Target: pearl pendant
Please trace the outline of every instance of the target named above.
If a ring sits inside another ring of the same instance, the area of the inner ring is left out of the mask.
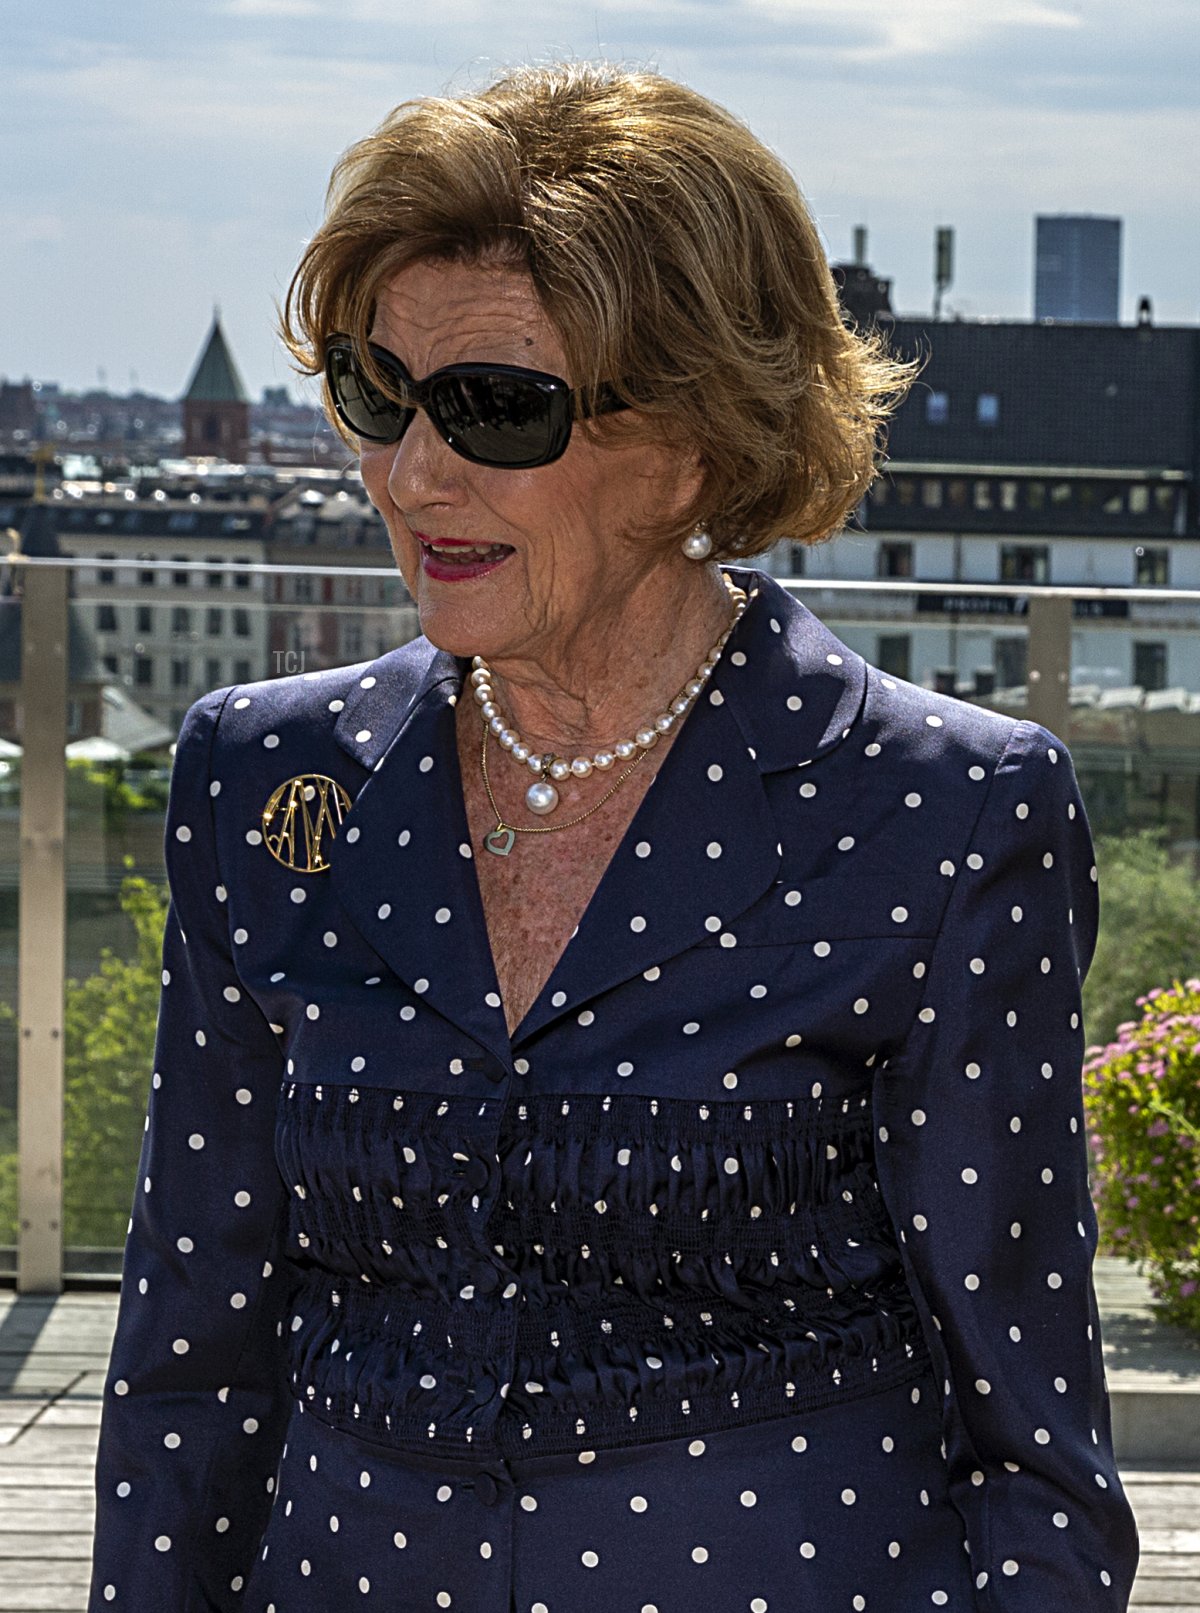
[[[545,780],[540,779],[528,787],[525,796],[526,804],[530,811],[538,815],[546,815],[554,811],[559,802],[559,794],[554,785]]]

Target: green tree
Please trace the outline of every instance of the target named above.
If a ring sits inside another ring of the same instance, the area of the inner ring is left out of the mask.
[[[167,888],[136,875],[122,880],[119,905],[133,925],[136,938],[135,954],[127,959],[104,946],[98,970],[84,981],[68,978],[65,993],[64,1180],[64,1244],[122,1249],[131,1205],[151,1079],[161,975],[161,949],[169,896]],[[16,1154],[0,1157],[0,1224],[16,1225]],[[12,1007],[0,1004],[0,1019],[14,1019]]]
[[[1200,974],[1200,885],[1188,868],[1171,862],[1161,830],[1151,829],[1128,835],[1097,837],[1096,845],[1100,895],[1100,931],[1095,954],[1084,988],[1084,1023],[1089,1044],[1102,1045],[1115,1039],[1120,1025],[1138,1017],[1138,998],[1158,988]]]

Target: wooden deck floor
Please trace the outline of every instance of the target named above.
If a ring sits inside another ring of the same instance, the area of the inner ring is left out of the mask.
[[[72,1292],[59,1296],[16,1296],[11,1289],[0,1291],[0,1613],[82,1613],[87,1601],[93,1516],[93,1469],[102,1390],[116,1312],[116,1294]],[[1192,1462],[1126,1462],[1123,1473],[1142,1536],[1142,1564],[1132,1606],[1140,1613],[1200,1613],[1200,1451]],[[1143,1390],[1159,1370],[1176,1393],[1200,1392],[1200,1348],[1180,1335],[1157,1336],[1144,1314],[1143,1292],[1114,1270],[1098,1286],[1111,1316],[1110,1384],[1116,1393],[1122,1372],[1135,1373]]]

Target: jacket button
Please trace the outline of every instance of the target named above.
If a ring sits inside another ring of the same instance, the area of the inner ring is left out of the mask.
[[[484,1295],[494,1293],[501,1283],[501,1274],[490,1266],[481,1266],[472,1276],[471,1280],[476,1292]]]
[[[492,1475],[485,1472],[478,1475],[474,1481],[475,1492],[480,1501],[489,1506],[496,1504],[500,1497],[500,1489]]]

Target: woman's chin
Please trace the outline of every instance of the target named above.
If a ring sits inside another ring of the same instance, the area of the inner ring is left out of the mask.
[[[477,654],[488,656],[500,652],[519,633],[519,623],[510,621],[501,596],[483,586],[468,584],[429,587],[428,579],[422,578],[418,584],[416,602],[421,633],[437,648],[459,657],[469,658]]]

